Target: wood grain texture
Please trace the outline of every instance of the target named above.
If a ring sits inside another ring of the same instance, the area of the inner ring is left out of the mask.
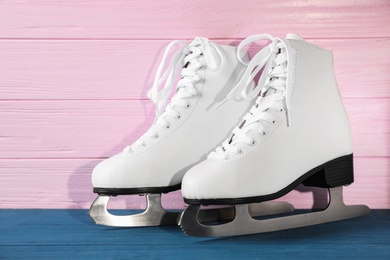
[[[136,228],[115,228],[95,225],[89,218],[86,210],[0,210],[0,218],[6,225],[0,225],[0,258],[5,259],[61,259],[65,258],[76,259],[293,259],[312,259],[314,254],[317,259],[390,259],[389,247],[390,241],[390,210],[375,210],[369,216],[309,227],[254,235],[223,238],[197,237],[188,237],[176,226]]]
[[[131,144],[141,136],[150,126],[154,118],[154,108],[150,101],[134,100],[55,100],[51,101],[0,101],[1,132],[0,137],[0,158],[95,158],[108,157],[120,151],[126,146]],[[352,126],[353,132],[354,150],[356,156],[390,156],[390,99],[344,99]]]
[[[93,193],[90,178],[93,169],[101,159],[22,159],[15,160],[9,159],[0,159],[1,179],[0,188],[3,192],[0,202],[0,208],[80,208],[87,209],[97,195]],[[390,161],[386,158],[355,158],[355,182],[345,189],[345,201],[350,204],[364,203],[373,208],[385,208],[390,202]],[[301,186],[279,200],[291,201],[296,208],[309,208],[314,205],[318,207],[324,206],[327,198],[326,190]],[[144,197],[135,196],[120,196],[110,201],[110,208],[138,209],[145,207]],[[181,209],[185,207],[180,190],[163,196],[163,203],[166,208],[175,209]],[[317,199],[313,204],[313,197]]]
[[[294,0],[241,2],[232,0],[190,1],[169,0],[165,1],[54,0],[24,1],[0,1],[0,188],[5,195],[0,201],[0,208],[88,208],[94,197],[90,180],[91,171],[99,161],[120,151],[147,130],[154,117],[154,108],[146,98],[164,49],[172,39],[191,39],[197,36],[204,36],[223,44],[238,45],[241,39],[253,34],[268,33],[281,37],[289,32],[296,33],[313,43],[333,51],[336,77],[352,124],[354,141],[356,182],[345,190],[346,201],[350,203],[365,203],[374,208],[390,208],[390,2],[386,0],[352,1],[347,0],[315,1]],[[296,208],[312,206],[313,191],[301,187],[284,198],[296,203]],[[111,203],[112,208],[140,208],[144,206],[144,200],[136,195],[128,198],[117,198]],[[184,204],[179,192],[166,195],[164,202],[168,208],[183,208]],[[322,204],[327,194],[315,190],[314,194]],[[252,55],[260,46],[254,46],[249,49]]]
[[[144,99],[152,83],[163,52],[169,41],[165,40],[109,40],[65,41],[41,40],[37,41],[25,40],[0,41],[0,66],[1,70],[0,93],[0,100],[15,99],[20,100],[27,99]],[[390,97],[390,73],[388,73],[390,57],[390,39],[347,39],[339,40],[317,39],[308,41],[333,51],[336,77],[343,97]],[[218,40],[222,44],[237,45],[239,41],[233,40]],[[260,48],[253,47],[250,51],[252,55]]]
[[[187,1],[176,0],[160,1],[111,1],[107,0],[87,1],[39,0],[41,1],[1,1],[0,38],[56,38],[60,39],[79,38],[83,39],[92,38],[146,38],[150,39],[173,38],[191,38],[195,35],[206,35],[212,38],[244,38],[252,34],[267,32],[277,35],[292,31],[306,37],[321,37],[325,35],[330,38],[390,37],[390,31],[390,3],[385,0],[357,1],[342,0],[320,1],[289,0],[275,1],[258,1],[254,0],[242,2],[233,0]]]
[[[0,102],[0,117],[2,121],[2,130],[0,138],[0,158],[83,158],[88,157],[97,158],[110,156],[118,152],[137,138],[148,129],[154,118],[153,106],[148,102],[139,100],[123,101],[102,100],[98,101],[62,101],[6,101]]]

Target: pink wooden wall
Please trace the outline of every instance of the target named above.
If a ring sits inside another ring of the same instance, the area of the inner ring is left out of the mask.
[[[101,160],[116,153],[135,140],[148,128],[154,116],[153,105],[145,98],[164,48],[173,39],[189,39],[199,36],[207,37],[221,43],[234,44],[251,34],[268,33],[281,37],[289,32],[296,33],[314,43],[333,50],[338,81],[352,123],[355,151],[356,182],[345,190],[346,201],[350,203],[365,203],[374,208],[390,208],[390,2],[386,0],[358,1],[340,0],[294,1],[243,1],[231,0],[185,1],[177,0],[155,1],[64,0],[14,1],[0,1],[0,189],[1,193],[0,208],[88,208],[95,196],[92,192],[90,177],[93,167]],[[288,199],[298,207],[310,206],[311,193],[300,190],[288,195]],[[138,208],[144,203],[140,197],[134,196],[125,200],[119,197],[112,207]],[[168,208],[182,208],[184,204],[179,191],[167,196],[164,201]]]

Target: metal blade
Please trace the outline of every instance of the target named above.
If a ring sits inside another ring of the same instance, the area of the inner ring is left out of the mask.
[[[258,217],[262,216],[286,213],[294,211],[294,207],[290,203],[284,202],[266,202],[262,203],[258,203],[248,204],[249,214],[254,217]],[[198,218],[200,222],[223,221],[229,220],[233,220],[235,216],[235,207],[227,207],[229,208],[208,209],[200,210],[198,214]]]
[[[161,204],[161,194],[146,194],[147,204],[147,209],[143,212],[138,214],[123,216],[114,215],[107,211],[107,206],[111,196],[98,196],[93,203],[89,212],[90,216],[94,220],[96,224],[119,227],[137,227],[171,225],[177,225],[178,219],[181,212],[169,212],[164,209]],[[273,202],[271,203],[251,204],[249,207],[252,216],[258,216],[288,212],[294,211],[291,204],[284,202]],[[234,207],[228,208],[208,209],[200,211],[199,216],[200,221],[210,221],[231,220],[234,218],[235,212]]]
[[[89,214],[96,224],[107,225],[105,226],[128,227],[155,226],[168,225],[176,225],[178,217],[181,212],[169,212],[164,209],[161,204],[161,194],[146,194],[147,203],[147,207],[145,211],[141,213],[132,215],[124,216],[117,216],[112,214],[107,211],[107,206],[111,196],[98,196],[93,203],[90,209]]]
[[[327,208],[323,211],[273,218],[262,220],[257,220],[252,217],[249,212],[248,204],[238,205],[235,206],[236,210],[235,218],[230,222],[225,224],[209,226],[200,223],[198,219],[199,206],[190,206],[182,213],[179,224],[183,230],[187,235],[200,236],[229,236],[253,234],[289,229],[313,225],[342,220],[362,216],[370,213],[370,209],[364,205],[360,205],[346,206],[343,201],[342,191],[342,187],[329,188],[330,201]]]

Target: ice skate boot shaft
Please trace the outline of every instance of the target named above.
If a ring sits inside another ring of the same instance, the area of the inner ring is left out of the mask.
[[[133,194],[157,194],[148,199],[148,204],[160,205],[160,198],[154,198],[161,193],[166,193],[180,188],[182,177],[189,168],[206,158],[207,154],[226,137],[236,123],[251,105],[251,101],[243,99],[232,99],[217,107],[217,106],[235,85],[245,69],[243,62],[249,60],[246,51],[238,51],[235,47],[219,45],[204,38],[197,38],[189,45],[181,41],[175,41],[168,45],[161,64],[158,69],[154,84],[149,94],[150,99],[156,104],[156,118],[149,130],[135,142],[120,153],[99,163],[93,171],[92,180],[95,193],[107,196]],[[96,200],[91,209],[90,213],[93,219],[101,224],[113,225],[120,222],[120,226],[144,225],[157,225],[164,224],[162,210],[157,211],[146,218],[154,220],[144,221],[146,213],[142,216],[142,221],[121,220],[108,215],[106,208],[109,197]],[[176,86],[176,94],[169,100],[177,76],[180,71],[180,79]],[[166,65],[170,53],[176,47],[180,47],[177,52],[173,54],[170,64]],[[153,214],[159,214],[162,219],[154,219]],[[177,222],[168,221],[170,225]],[[154,212],[152,209],[146,212]]]
[[[183,179],[182,192],[185,202],[194,205],[212,205],[241,204],[267,201],[281,197],[302,183],[306,185],[329,188],[353,183],[352,146],[350,124],[339,93],[333,70],[333,58],[331,52],[309,43],[297,36],[290,34],[284,39],[276,38],[252,59],[242,80],[232,91],[233,95],[244,92],[249,97],[254,97],[261,89],[261,95],[240,124],[233,131],[231,135],[224,143],[208,156],[208,159],[190,169]],[[262,69],[264,69],[257,86],[252,92],[247,93],[245,83]],[[250,37],[243,41],[240,47],[259,39],[271,39],[267,36],[260,35]],[[193,221],[186,221],[186,211],[181,220],[184,229],[189,226],[200,227]],[[367,207],[363,206],[349,217],[366,214],[369,212]],[[228,235],[234,235],[233,230],[241,234],[251,232],[234,229],[240,225],[234,225]],[[215,231],[204,233],[216,235],[223,234]],[[321,223],[335,220],[331,218],[326,218]],[[308,225],[316,223],[309,220]],[[251,226],[254,233],[257,230]],[[239,210],[243,215],[244,210]],[[302,225],[290,226],[297,227]]]

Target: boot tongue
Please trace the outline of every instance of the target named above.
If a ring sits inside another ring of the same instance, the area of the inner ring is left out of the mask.
[[[304,41],[304,39],[297,35],[295,34],[289,33],[287,34],[286,35],[286,39],[289,40],[293,40]]]
[[[196,69],[196,62],[195,62],[192,60],[190,61],[186,64],[185,65],[184,67],[189,69],[194,70]],[[204,55],[202,55],[197,58],[197,59],[202,65],[202,66],[206,65],[206,61],[204,57]]]
[[[190,46],[194,46],[201,45],[200,38],[202,37],[195,37],[193,41],[188,45]]]
[[[193,70],[197,72],[197,74],[202,73],[202,71],[205,69],[203,68],[197,69],[197,64],[199,61],[202,65],[203,66],[207,65],[206,60],[203,53],[201,55],[194,59],[186,63],[183,68],[190,69],[188,70]],[[201,44],[198,42],[197,41],[195,46],[194,43],[196,41],[195,39],[193,43],[191,43],[190,47],[195,47],[199,49],[201,52]],[[178,93],[184,92],[185,90],[185,86],[184,88],[180,88],[177,92]],[[198,91],[199,91],[198,87],[194,84]],[[182,77],[185,78],[186,76]]]
[[[242,129],[247,133],[245,134],[251,135],[251,134],[256,127],[255,124],[251,124],[249,127],[246,121],[243,125],[242,123],[241,129]],[[264,100],[262,102],[262,97],[258,97],[254,105],[254,106],[249,113],[251,113],[252,115],[255,115],[257,109]],[[271,88],[267,90],[267,91],[263,96],[263,98],[274,94],[278,92],[282,92],[280,90],[276,90],[276,89]],[[268,109],[265,109],[264,112],[268,111]],[[252,114],[252,111],[254,113]]]
[[[268,89],[266,93],[265,92],[263,96],[266,97],[274,94],[278,92],[279,91],[272,88]],[[281,92],[280,90],[279,92]]]

